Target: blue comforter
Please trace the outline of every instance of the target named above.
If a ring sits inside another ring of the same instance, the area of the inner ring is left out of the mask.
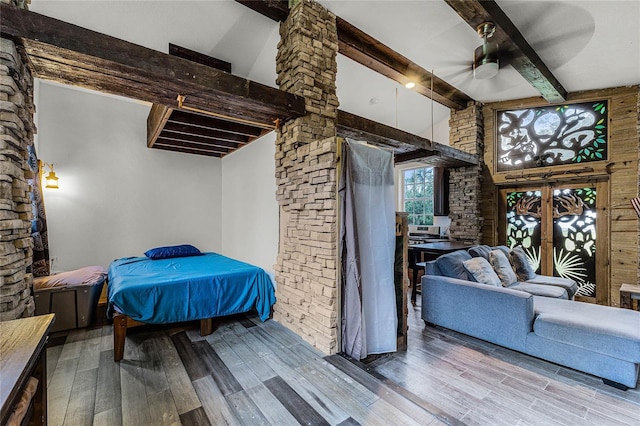
[[[203,255],[156,260],[151,260],[145,257],[121,258],[112,262],[108,271],[108,286],[109,312],[120,312],[135,320],[147,323],[160,324],[203,319],[251,311],[255,307],[262,321],[269,318],[272,305],[276,302],[273,284],[264,269],[214,253],[204,253]]]

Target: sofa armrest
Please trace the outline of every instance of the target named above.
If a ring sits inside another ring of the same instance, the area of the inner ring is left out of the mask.
[[[533,297],[529,294],[520,291],[457,279],[433,275],[425,275],[422,279],[422,317],[426,322],[438,325],[510,348],[520,350],[524,348],[527,333],[533,331],[534,312]]]

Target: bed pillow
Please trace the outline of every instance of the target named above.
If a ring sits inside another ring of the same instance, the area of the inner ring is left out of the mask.
[[[501,282],[502,286],[507,287],[513,283],[517,282],[517,277],[515,273],[509,260],[501,250],[492,250],[489,255],[489,262],[498,276]]]
[[[183,257],[199,255],[201,254],[200,250],[191,245],[185,244],[184,245],[168,246],[158,247],[150,249],[144,253],[147,257],[154,260],[179,257]]]
[[[513,248],[510,253],[510,260],[516,273],[519,280],[521,281],[525,281],[536,278],[535,272],[529,263],[525,253],[522,248],[518,246]]]
[[[488,261],[482,257],[476,257],[464,261],[463,264],[469,273],[473,276],[476,281],[480,283],[499,287],[502,285],[500,279]]]

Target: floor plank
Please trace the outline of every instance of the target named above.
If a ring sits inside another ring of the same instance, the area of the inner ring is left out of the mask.
[[[120,364],[113,361],[113,354],[112,350],[105,350],[100,353],[97,384],[94,413],[97,414],[106,411],[121,407],[121,401]]]
[[[158,352],[161,361],[162,367],[165,373],[178,413],[181,414],[185,413],[201,406],[200,401],[197,396],[193,385],[175,347],[167,334],[160,334],[155,340],[155,347]]]
[[[193,385],[205,411],[212,424],[217,425],[228,425],[239,424],[229,405],[211,376],[206,376],[193,382]]]
[[[68,405],[64,421],[64,426],[91,426],[93,422],[94,409],[98,369],[96,368],[91,370],[77,371],[71,391]]]
[[[277,376],[265,381],[264,384],[269,390],[292,415],[296,420],[302,424],[315,425],[321,426],[329,424],[315,409],[280,377]]]
[[[200,407],[180,415],[180,420],[183,425],[198,426],[210,426],[211,424],[204,410]]]

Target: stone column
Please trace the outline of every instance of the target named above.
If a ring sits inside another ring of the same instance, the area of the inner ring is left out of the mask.
[[[35,306],[31,292],[33,279],[31,274],[27,272],[31,267],[33,242],[30,234],[32,216],[30,194],[31,189],[27,181],[35,176],[28,165],[28,156],[27,147],[32,144],[35,127],[33,123],[33,115],[35,108],[33,102],[33,79],[15,45],[11,40],[0,38],[0,321],[15,319],[34,314]],[[0,0],[0,2],[22,8],[26,8],[30,0]]]
[[[278,46],[277,64],[278,82],[280,89],[305,97],[307,114],[300,118],[286,122],[277,132],[275,161],[276,165],[277,197],[280,207],[280,233],[279,252],[276,265],[277,301],[274,311],[274,318],[323,352],[329,354],[337,352],[337,279],[336,174],[337,156],[336,119],[338,103],[335,85],[337,65],[336,60],[338,44],[335,16],[312,0],[301,0],[293,7],[288,18],[280,27],[281,40]]]
[[[482,105],[476,102],[470,102],[465,109],[451,112],[450,122],[450,146],[478,156],[480,160],[480,165],[467,167],[455,168],[450,171],[450,177],[449,196],[451,225],[449,230],[450,236],[453,240],[479,244],[482,239],[482,231],[483,219],[481,207],[482,191],[482,178],[484,146],[484,131]]]

